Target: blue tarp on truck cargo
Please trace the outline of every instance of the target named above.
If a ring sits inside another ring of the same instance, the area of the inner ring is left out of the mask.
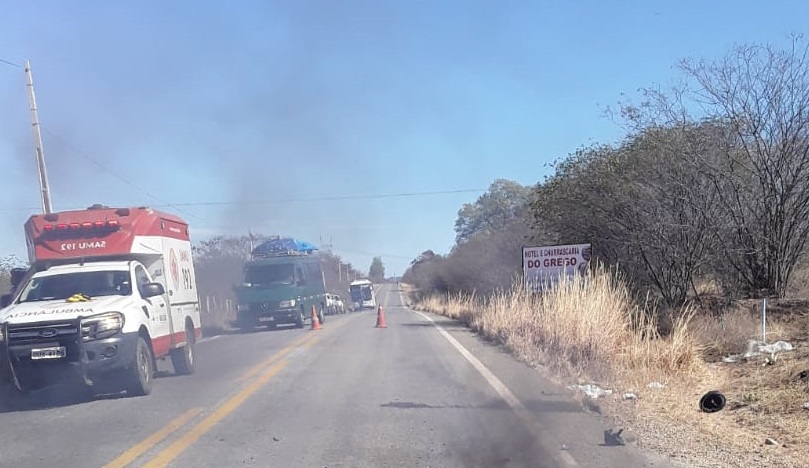
[[[314,245],[308,242],[298,240],[291,238],[281,238],[267,241],[255,247],[251,253],[253,257],[265,257],[283,255],[291,253],[308,254],[317,249]]]

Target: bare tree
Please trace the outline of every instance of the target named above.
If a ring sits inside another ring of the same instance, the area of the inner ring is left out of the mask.
[[[722,123],[725,144],[718,146],[723,150],[706,159],[700,155],[700,168],[713,185],[717,201],[731,221],[729,226],[713,226],[725,239],[725,255],[733,275],[725,280],[740,282],[749,295],[770,294],[783,296],[794,268],[804,252],[809,234],[809,60],[809,46],[800,37],[794,37],[790,47],[784,50],[767,45],[745,45],[736,47],[722,60],[685,60],[679,65],[685,79],[681,86],[668,92],[652,89],[645,90],[646,100],[639,106],[625,106],[622,113],[631,122],[641,125],[680,125],[700,120]]]
[[[556,233],[558,243],[593,243],[596,257],[605,262],[619,265],[638,288],[655,287],[668,304],[677,305],[683,303],[694,286],[694,277],[714,258],[718,237],[708,226],[717,216],[709,180],[701,176],[699,168],[687,163],[688,159],[680,153],[693,150],[705,152],[710,151],[713,144],[712,136],[699,127],[682,128],[650,128],[629,139],[621,147],[598,146],[580,150],[558,166],[556,175],[539,188],[534,210],[538,227],[550,224]]]

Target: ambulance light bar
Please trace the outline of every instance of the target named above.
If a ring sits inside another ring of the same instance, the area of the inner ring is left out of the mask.
[[[69,223],[49,224],[43,226],[44,231],[48,232],[61,231],[71,231],[95,229],[107,229],[114,230],[120,227],[118,220],[113,220],[105,221],[99,220],[92,222],[87,222],[77,223],[79,222]]]

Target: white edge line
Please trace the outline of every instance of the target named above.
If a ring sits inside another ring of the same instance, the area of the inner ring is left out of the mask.
[[[419,311],[413,311],[432,323],[442,336],[448,340],[456,349],[484,378],[489,384],[511,408],[522,421],[538,438],[541,445],[564,466],[574,467],[579,466],[570,453],[562,449],[562,445],[551,446],[548,441],[556,441],[552,434],[538,424],[532,417],[530,413],[521,402],[506,385],[501,382],[491,371],[448,332],[427,315]]]
[[[199,340],[197,344],[202,343],[212,341],[221,337],[223,335],[216,335],[209,337],[205,337]]]

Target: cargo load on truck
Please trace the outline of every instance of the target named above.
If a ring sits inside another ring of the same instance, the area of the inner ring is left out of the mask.
[[[144,395],[151,392],[157,360],[170,358],[176,373],[189,374],[195,370],[194,344],[201,336],[199,305],[188,224],[179,217],[145,207],[117,208],[94,205],[87,209],[30,216],[24,227],[30,267],[24,274],[15,275],[12,294],[3,296],[0,313],[0,341],[4,362],[0,369],[19,391],[26,392],[66,380],[76,380],[92,390],[107,391],[125,390],[128,394]]]

